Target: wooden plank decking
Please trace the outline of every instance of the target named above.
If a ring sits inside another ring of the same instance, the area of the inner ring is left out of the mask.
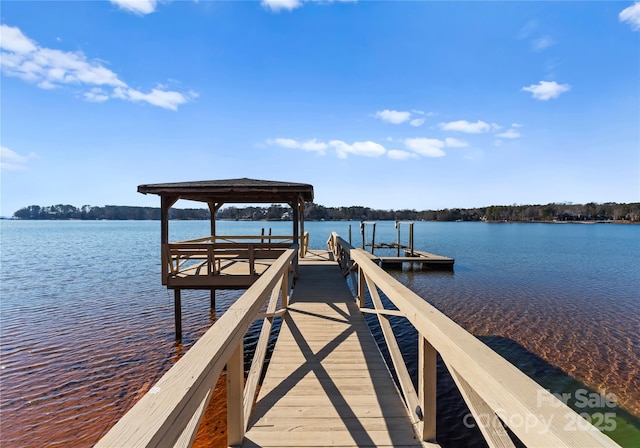
[[[375,342],[341,274],[338,266],[329,252],[313,251],[300,261],[298,278],[289,308],[285,318],[243,442],[246,447],[286,446],[290,447],[337,446],[424,446],[416,438],[409,416]]]

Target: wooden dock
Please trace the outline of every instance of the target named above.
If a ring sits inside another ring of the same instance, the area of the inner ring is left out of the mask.
[[[248,428],[242,446],[251,447],[285,446],[290,447],[338,446],[424,446],[416,438],[406,407],[364,319],[331,254],[326,251],[313,251],[300,261],[299,276]]]
[[[381,267],[391,269],[402,269],[403,264],[407,264],[412,267],[415,265],[421,269],[427,268],[445,270],[453,270],[455,259],[422,251],[404,249],[404,256],[376,256],[372,259],[377,262]]]
[[[371,253],[353,247],[334,232],[328,240],[328,251],[311,251],[299,260],[297,247],[288,248],[274,262],[166,374],[100,440],[96,447],[190,447],[222,370],[226,367],[227,393],[227,441],[229,446],[261,447],[380,446],[437,446],[436,419],[437,354],[443,360],[489,447],[515,447],[512,434],[525,446],[573,447],[578,446],[618,447],[611,439],[483,343],[380,268]],[[387,317],[402,316],[417,332],[417,386],[413,383]],[[376,314],[396,377],[394,382],[364,319],[363,313]],[[248,374],[244,364],[244,336],[255,320],[262,320],[262,327]],[[264,361],[274,319],[280,315],[283,320],[273,354],[263,379]],[[348,275],[357,291],[354,298],[342,275]],[[381,293],[394,305],[385,309]],[[291,282],[297,268],[298,274],[293,289]]]
[[[213,308],[216,288],[248,288],[186,353],[100,440],[95,447],[191,447],[221,372],[226,368],[227,398],[227,445],[251,447],[390,446],[400,447],[437,446],[436,427],[437,355],[443,360],[489,447],[515,447],[511,433],[525,446],[573,447],[578,446],[618,447],[615,442],[472,335],[380,268],[385,260],[374,255],[376,223],[361,222],[362,249],[357,249],[334,232],[327,239],[327,251],[308,251],[309,238],[304,229],[304,206],[314,200],[311,184],[242,179],[140,185],[137,191],[161,196],[161,283],[174,291],[176,339],[181,339],[181,289],[210,289]],[[215,212],[225,203],[287,203],[292,208],[292,235],[216,236]],[[207,203],[211,213],[211,236],[169,244],[169,210],[180,198]],[[453,266],[453,259],[413,250],[413,223],[397,222],[396,258],[387,262]],[[412,382],[388,316],[400,316],[417,331],[417,385]],[[364,319],[363,312],[376,315],[391,363],[388,367]],[[262,325],[249,370],[245,372],[245,334],[256,322]],[[282,315],[282,325],[266,374],[262,377],[274,320]],[[409,225],[409,245],[401,245],[400,225]],[[371,253],[366,252],[365,226],[371,225]],[[355,290],[355,298],[343,278],[348,275]],[[386,309],[382,293],[392,306]],[[400,248],[410,251],[400,258]]]

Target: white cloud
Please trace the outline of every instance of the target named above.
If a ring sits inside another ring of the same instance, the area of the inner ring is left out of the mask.
[[[461,140],[450,138],[443,140],[424,138],[410,138],[402,140],[397,140],[404,144],[406,150],[396,149],[388,150],[381,144],[371,141],[357,141],[350,144],[342,140],[331,140],[326,143],[313,138],[305,141],[288,138],[271,138],[264,141],[265,145],[314,152],[325,155],[326,149],[333,148],[337,157],[345,160],[349,155],[371,157],[379,157],[385,155],[389,158],[397,160],[416,159],[420,156],[431,157],[441,157],[445,155],[443,148],[448,147],[467,147],[468,143]],[[394,139],[386,139],[390,141]]]
[[[387,152],[387,156],[392,159],[401,160],[405,160],[411,158],[417,158],[417,154],[401,150],[399,150],[393,149],[395,150],[390,150]]]
[[[416,153],[428,157],[440,157],[445,156],[445,152],[441,149],[445,146],[445,142],[437,139],[423,138],[409,138],[404,140],[404,143],[407,148]]]
[[[553,40],[550,36],[542,36],[531,41],[531,45],[533,50],[539,52],[545,50],[545,49],[550,47],[556,43]]]
[[[301,149],[307,151],[313,151],[318,153],[324,155],[328,146],[325,142],[320,142],[316,139],[312,139],[305,141],[298,141],[293,139],[285,138],[276,138],[274,139],[269,139],[265,142],[269,145],[292,149]]]
[[[8,148],[0,145],[0,169],[7,171],[12,171],[23,170],[27,168],[27,163],[31,158],[35,157],[35,154],[31,153],[27,156],[22,156]]]
[[[118,87],[114,89],[113,97],[134,102],[146,102],[152,105],[176,111],[178,106],[186,103],[191,100],[191,96],[188,94],[184,94],[173,91],[166,91],[155,88],[149,93],[144,93],[132,88],[122,88]]]
[[[633,5],[626,8],[619,13],[619,19],[621,22],[625,22],[629,24],[633,31],[640,31],[640,2],[635,2]]]
[[[344,2],[355,2],[358,0],[262,0],[261,5],[265,8],[273,12],[278,12],[282,10],[292,10],[303,6],[303,2],[325,3]]]
[[[439,127],[443,130],[450,131],[455,131],[474,134],[479,133],[487,132],[497,125],[491,125],[483,121],[478,121],[474,123],[469,122],[466,120],[461,120],[457,121],[443,123],[439,123]]]
[[[37,48],[34,42],[23,34],[19,28],[5,25],[0,25],[0,48],[6,51],[19,54],[27,54],[36,51]]]
[[[458,148],[467,147],[469,146],[468,142],[461,140],[453,138],[447,137],[444,141],[446,146],[449,147],[453,147]]]
[[[189,102],[197,96],[193,91],[185,94],[161,87],[152,89],[148,94],[131,88],[112,71],[104,66],[100,61],[89,61],[82,52],[69,52],[41,47],[22,33],[20,29],[2,24],[0,28],[0,66],[5,75],[17,77],[34,84],[43,89],[51,89],[71,85],[79,86],[87,89],[82,95],[87,101],[102,102],[110,98],[117,98],[135,102],[143,102],[170,110],[176,110],[179,105]],[[105,90],[108,86],[113,89],[110,93]]]
[[[313,139],[303,141],[287,138],[266,139],[266,144],[272,146],[278,146],[291,149],[298,149],[315,152],[321,154],[325,154],[326,149],[330,147],[334,148],[339,158],[347,158],[348,154],[374,157],[381,156],[387,152],[385,147],[377,143],[370,141],[356,142],[349,144],[341,140],[332,140],[327,143]]]
[[[571,86],[568,84],[559,84],[554,81],[540,81],[539,84],[533,84],[527,87],[524,87],[520,90],[531,92],[533,98],[538,99],[544,101],[551,99],[556,98],[561,94],[569,90]]]
[[[350,145],[340,140],[333,140],[328,143],[336,150],[338,158],[346,158],[349,154],[373,157],[379,157],[387,152],[385,148],[381,145],[372,141],[356,142]]]
[[[301,143],[301,149],[308,151],[316,151],[324,154],[324,152],[327,148],[327,144],[323,142],[319,142],[315,139],[311,139]]]
[[[274,139],[269,139],[265,142],[269,145],[273,145],[280,146],[284,148],[294,149],[298,149],[300,146],[299,144],[296,140],[287,138],[276,138]]]
[[[302,2],[299,0],[262,0],[261,5],[266,8],[274,12],[278,12],[281,10],[288,10],[290,11],[297,8],[302,6]]]
[[[388,123],[395,124],[401,124],[407,122],[412,126],[418,127],[424,124],[427,119],[423,116],[431,116],[436,114],[432,112],[426,113],[424,111],[413,109],[410,111],[400,111],[385,109],[386,110],[378,111],[372,116]],[[422,117],[413,117],[417,115]]]
[[[513,128],[517,128],[522,127],[522,124],[516,123],[514,123],[510,126]]]
[[[374,118],[378,118],[386,122],[394,124],[400,124],[410,120],[411,118],[411,112],[404,111],[388,110],[381,111],[377,111]]]
[[[116,5],[122,9],[140,15],[149,14],[155,11],[157,4],[157,0],[110,0],[112,4]]]
[[[518,131],[512,128],[504,132],[496,135],[498,137],[506,139],[516,139],[520,137],[521,135]]]
[[[84,93],[83,96],[87,101],[96,102],[103,102],[108,100],[109,98],[108,94],[102,89],[98,87],[92,89]]]

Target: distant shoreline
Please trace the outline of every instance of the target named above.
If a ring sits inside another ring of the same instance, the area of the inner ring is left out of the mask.
[[[454,221],[422,220],[411,220],[417,222],[471,222],[489,224],[585,224],[589,225],[602,224],[629,225],[639,225],[640,221],[620,220],[598,221],[563,221],[545,220],[523,221],[482,220]],[[9,217],[0,217],[0,220],[13,221],[76,221],[80,222],[97,221],[161,221],[158,219],[82,219],[68,218],[28,219]],[[272,219],[243,220],[241,219],[225,219],[215,218],[219,222],[289,222],[292,220]],[[305,218],[305,222],[356,222],[361,221],[356,219],[339,219],[335,220],[317,219],[309,219]],[[209,219],[181,219],[170,219],[170,221],[209,221]],[[398,221],[393,219],[379,219],[373,221],[380,222],[393,222]]]
[[[513,205],[505,206],[497,205],[464,209],[458,208],[418,211],[414,209],[388,210],[373,209],[361,206],[337,207],[327,207],[313,203],[306,204],[304,210],[305,221],[395,221],[484,222],[498,223],[507,222],[584,223],[640,223],[640,203],[616,203],[612,202],[600,204],[591,202],[586,204],[554,203],[542,205]],[[13,218],[28,220],[160,220],[161,212],[159,207],[145,207],[109,205],[100,207],[85,205],[80,208],[70,205],[59,204],[50,206],[31,205],[14,212]],[[291,209],[288,205],[272,204],[267,206],[252,206],[236,207],[230,204],[216,213],[216,220],[261,221],[286,221],[291,219]],[[209,209],[200,208],[169,208],[169,220],[210,220]]]

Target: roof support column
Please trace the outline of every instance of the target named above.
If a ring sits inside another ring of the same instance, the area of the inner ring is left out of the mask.
[[[162,285],[167,285],[169,258],[168,248],[169,236],[169,210],[174,203],[178,200],[178,196],[167,196],[161,195],[161,251],[162,263],[161,267],[162,271]]]
[[[299,244],[299,201],[297,197],[295,200],[290,203],[293,210],[293,244]]]
[[[299,202],[300,224],[300,234],[302,238],[300,242],[300,246],[299,253],[300,257],[303,258],[305,254],[305,243],[304,236],[305,238],[304,221],[304,212],[305,206],[304,199],[299,194],[297,201]]]
[[[211,236],[214,237],[216,236],[216,213],[224,203],[224,202],[207,201],[210,213],[210,222]],[[214,238],[212,242],[215,242],[215,238]]]
[[[224,203],[224,202],[207,201],[210,213],[210,223],[211,239],[211,243],[215,245],[216,231],[216,213]],[[210,288],[210,308],[215,315],[215,300],[216,292],[215,288]]]

